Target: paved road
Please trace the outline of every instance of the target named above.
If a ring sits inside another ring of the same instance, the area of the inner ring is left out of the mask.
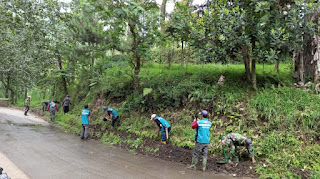
[[[13,178],[33,178],[37,179],[52,178],[77,178],[75,179],[88,178],[96,179],[103,178],[197,178],[204,178],[225,179],[228,177],[215,175],[211,172],[192,171],[186,170],[184,165],[168,162],[153,158],[133,154],[115,147],[100,144],[99,141],[90,140],[86,141],[81,140],[78,136],[64,133],[63,131],[32,115],[28,116],[23,116],[23,112],[21,111],[0,107],[0,166],[7,166],[12,169],[13,164],[15,168],[14,171],[21,170],[20,174],[16,175],[7,171],[9,176]],[[1,160],[1,156],[6,159],[8,160]]]

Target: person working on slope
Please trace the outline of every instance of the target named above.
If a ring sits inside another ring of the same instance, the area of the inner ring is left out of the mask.
[[[63,109],[65,114],[69,112],[69,105],[71,104],[71,100],[69,95],[66,95],[66,96],[63,101],[62,103]]]
[[[51,110],[50,111],[50,118],[53,123],[55,119],[55,113],[58,112],[59,112],[59,111],[58,107],[54,101],[51,101],[47,107],[47,111]]]
[[[235,162],[239,162],[239,155],[236,149],[238,145],[239,146],[246,146],[247,149],[250,157],[251,157],[252,163],[255,163],[254,154],[252,147],[252,143],[251,139],[249,139],[240,134],[236,133],[230,133],[225,136],[224,136],[222,141],[220,142],[222,145],[227,144],[229,147],[229,161],[230,163],[233,158]]]
[[[111,108],[109,108],[105,106],[104,108],[103,106],[104,113],[105,111],[105,116],[104,120],[106,121],[107,120],[107,116],[110,116],[112,121],[112,126],[115,127],[115,124],[116,122],[119,118],[119,116],[117,112]]]
[[[26,117],[29,110],[30,106],[30,98],[31,98],[29,95],[25,101],[25,112],[24,114]]]
[[[88,104],[85,104],[84,107],[85,109],[82,110],[81,113],[82,120],[81,121],[82,126],[81,131],[80,138],[82,139],[86,139],[88,138],[89,128],[90,118],[91,120],[90,114],[90,110],[88,110]]]
[[[207,161],[208,149],[210,141],[210,136],[209,138],[210,133],[210,129],[212,125],[212,124],[208,119],[208,112],[205,110],[204,110],[199,113],[200,114],[202,119],[200,120],[195,118],[192,124],[192,129],[196,129],[195,139],[196,143],[195,144],[194,151],[191,165],[187,168],[190,169],[194,169],[195,171],[198,162],[198,158],[201,151],[202,151],[203,158],[202,163],[202,167],[203,173],[206,169]]]
[[[152,120],[158,125],[157,138],[159,135],[160,130],[161,132],[161,142],[164,144],[168,143],[167,142],[167,135],[169,135],[170,130],[171,132],[171,127],[169,123],[163,118],[156,116],[156,114],[152,114],[151,116],[151,120]],[[167,130],[168,134],[166,132]]]

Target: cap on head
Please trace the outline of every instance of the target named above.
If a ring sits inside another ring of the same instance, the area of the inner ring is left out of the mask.
[[[152,119],[156,117],[156,114],[152,114],[151,116],[151,120],[154,120]]]
[[[68,94],[65,96],[70,97],[70,95]]]
[[[27,98],[31,98],[31,96],[27,96]]]
[[[251,139],[247,139],[249,138],[245,139],[245,143],[248,145],[252,144],[252,143]]]
[[[109,108],[106,106],[104,106],[103,109],[105,111]]]
[[[208,112],[205,110],[203,110],[198,114],[206,116],[208,115]]]
[[[88,108],[88,104],[85,104],[84,107],[86,110]]]

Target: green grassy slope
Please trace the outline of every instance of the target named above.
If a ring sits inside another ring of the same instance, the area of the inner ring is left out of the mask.
[[[140,76],[140,84],[144,93],[139,95],[133,92],[131,77],[122,69],[115,67],[106,69],[96,85],[86,89],[84,84],[78,83],[71,86],[71,96],[75,102],[69,115],[58,114],[56,122],[73,132],[79,133],[80,127],[80,111],[85,103],[89,104],[93,113],[93,124],[106,129],[111,127],[110,123],[105,123],[101,120],[103,103],[118,111],[121,117],[121,125],[119,129],[133,134],[160,140],[155,138],[156,132],[154,124],[150,122],[150,114],[155,113],[167,119],[173,127],[170,142],[174,145],[192,149],[194,144],[194,130],[190,128],[192,116],[201,109],[207,109],[210,113],[210,119],[213,123],[211,136],[213,144],[217,144],[219,134],[226,134],[231,131],[241,133],[248,137],[252,138],[257,161],[256,169],[262,178],[299,178],[304,175],[316,178],[320,176],[320,160],[319,135],[320,101],[318,96],[309,91],[292,88],[292,71],[289,65],[280,65],[280,73],[274,72],[273,65],[257,65],[258,91],[253,90],[244,80],[244,65],[223,65],[219,64],[197,65],[189,65],[188,70],[181,70],[179,65],[173,65],[170,69],[162,64],[146,63],[142,69]],[[95,132],[92,136],[101,137],[103,141],[116,141],[120,137],[107,135],[103,133]],[[212,145],[209,150],[212,155],[221,155],[221,149],[216,145]],[[221,74],[226,77],[225,85],[221,86],[216,84]],[[33,107],[39,107],[38,97],[34,97],[31,103]],[[84,78],[80,76],[79,81]],[[109,136],[113,140],[108,140]]]

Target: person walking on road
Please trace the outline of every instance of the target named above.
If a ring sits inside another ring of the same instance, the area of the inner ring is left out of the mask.
[[[30,98],[31,98],[29,95],[25,101],[25,112],[24,114],[26,117],[29,110],[30,106]]]
[[[237,163],[239,162],[239,155],[237,151],[237,147],[240,146],[246,146],[247,150],[252,161],[252,163],[255,163],[254,154],[252,147],[252,143],[251,139],[247,138],[240,134],[236,133],[230,133],[225,136],[224,136],[222,141],[221,142],[222,145],[227,144],[229,148],[229,158],[228,162],[231,162],[232,160]]]
[[[82,119],[81,122],[82,126],[81,130],[81,134],[80,135],[81,139],[87,139],[88,137],[89,129],[90,117],[91,119],[90,114],[90,110],[88,110],[88,104],[86,104],[85,103],[84,108],[81,112]]]
[[[67,96],[65,97],[62,104],[63,108],[65,114],[69,112],[69,105],[71,104],[71,100],[69,95],[65,95]]]
[[[208,119],[208,112],[205,110],[204,110],[199,113],[200,114],[202,118],[201,120],[195,118],[192,124],[192,129],[196,129],[195,139],[196,143],[195,144],[194,151],[191,165],[187,168],[190,169],[194,169],[195,171],[198,162],[198,158],[201,151],[202,151],[203,158],[202,163],[202,169],[204,173],[206,169],[207,161],[208,149],[210,141],[210,129],[212,125],[212,124]]]
[[[115,127],[115,124],[118,119],[119,121],[119,116],[117,112],[118,111],[113,110],[115,109],[109,108],[105,106],[104,108],[103,106],[104,113],[105,111],[105,118],[104,118],[106,122],[108,116],[110,116],[112,123],[112,127]]]
[[[47,109],[48,112],[50,109],[50,119],[53,123],[55,120],[55,113],[58,112],[59,112],[59,111],[58,107],[54,101],[52,101],[48,104]]]
[[[152,114],[151,116],[151,120],[152,120],[158,125],[157,138],[158,138],[160,130],[161,132],[161,141],[164,145],[165,144],[167,143],[167,139],[170,131],[171,131],[171,127],[169,123],[163,118],[156,116],[156,114]]]

